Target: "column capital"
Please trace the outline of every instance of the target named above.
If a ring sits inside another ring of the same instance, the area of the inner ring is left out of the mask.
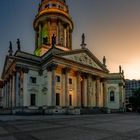
[[[21,66],[17,66],[16,65],[15,70],[19,72],[20,70],[21,72],[22,68]]]
[[[87,79],[89,75],[88,73],[84,72],[82,72],[81,75],[83,78]]]
[[[119,86],[123,86],[123,83],[119,83]]]
[[[57,69],[58,65],[59,64],[52,63],[48,65],[47,65],[46,69],[49,71],[52,71]]]
[[[43,70],[41,68],[38,72],[38,73],[40,77],[43,73]]]
[[[67,67],[63,68],[62,69],[62,73],[65,74],[68,72],[70,72],[71,68]]]
[[[94,76],[95,81],[96,80],[100,80],[102,78],[98,76]]]
[[[76,75],[82,75],[83,72],[79,71],[76,71]]]
[[[107,80],[106,78],[101,78],[101,82],[105,83]]]
[[[23,68],[22,69],[23,73],[28,73],[29,72],[29,68],[25,67]]]

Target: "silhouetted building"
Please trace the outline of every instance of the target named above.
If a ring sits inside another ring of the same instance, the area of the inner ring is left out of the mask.
[[[126,100],[126,104],[129,104],[129,98],[134,95],[134,91],[140,88],[140,80],[132,80],[126,79],[125,82],[125,92],[126,96],[125,94]]]

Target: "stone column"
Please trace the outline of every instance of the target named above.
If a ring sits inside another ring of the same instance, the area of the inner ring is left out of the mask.
[[[6,87],[6,80],[4,83],[4,108],[6,108],[6,98],[7,100],[6,96],[7,98]]]
[[[81,107],[81,73],[79,72],[77,72],[77,106],[80,107]]]
[[[52,80],[51,85],[51,106],[54,107],[56,106],[56,78],[55,80],[56,76],[56,70],[58,65],[54,63],[50,64],[48,67],[47,65],[47,70],[52,72],[50,73],[52,74],[51,77]]]
[[[51,44],[51,34],[50,29],[51,31],[50,27],[51,29],[50,20],[48,20],[48,44]]]
[[[103,79],[103,107],[105,107],[106,109],[107,105],[107,83],[105,79]]]
[[[100,78],[98,77],[96,77],[96,107],[99,107],[100,105]]]
[[[15,107],[15,74],[13,72],[12,79],[12,107]]]
[[[10,96],[9,101],[9,107],[12,108],[12,92],[13,86],[12,88],[12,83],[13,79],[11,74],[10,76],[9,87],[9,96],[10,94],[9,98]]]
[[[62,69],[61,74],[61,90],[62,94],[61,99],[61,104],[64,108],[65,106],[65,69]]]
[[[68,35],[69,31],[68,30],[68,26],[67,24],[66,31],[66,47],[69,48],[69,44],[68,46],[69,42],[69,38],[68,40],[69,36],[68,38],[69,33]]]
[[[83,94],[83,99],[84,105],[83,103],[84,107],[87,107],[87,74],[85,72],[83,75],[83,90],[82,88]]]
[[[29,69],[27,68],[23,68],[23,82],[22,89],[23,91],[22,92],[23,96],[22,94],[23,98],[22,96],[23,100],[22,102],[23,106],[28,106],[29,105],[28,98],[28,90],[27,92],[28,85],[27,87],[28,79],[28,75]]]
[[[87,106],[90,107],[90,76],[91,75],[87,74]]]
[[[36,30],[35,37],[35,50],[38,46],[38,32]]]
[[[123,105],[122,92],[123,84],[121,83],[119,83],[119,103],[121,105],[119,105],[121,109],[123,106]]]
[[[8,80],[8,108],[10,108],[11,103],[10,90],[10,77]]]
[[[15,81],[16,85],[15,87],[17,88],[15,88],[16,98],[16,107],[19,107],[20,105],[20,90],[19,86],[20,88],[19,77],[20,79],[19,75],[20,75],[18,71],[17,70],[15,77],[16,75],[16,83]]]
[[[8,106],[7,105],[8,100],[7,96],[8,98],[7,86],[7,82],[6,80],[5,87],[5,106],[7,109]]]
[[[39,46],[43,45],[42,44],[42,27],[40,23],[39,25]]]
[[[70,44],[70,49],[72,49],[72,31],[70,31],[70,41],[69,46]]]
[[[61,27],[59,19],[58,22],[58,43],[60,46],[61,42],[60,44],[61,40],[61,32],[60,34],[61,31]]]
[[[69,76],[70,68],[67,67],[63,69],[63,74],[65,74],[65,106],[68,107],[69,105]]]
[[[20,73],[20,82],[19,80],[20,84],[20,90],[19,88],[20,92],[20,106],[23,107],[23,82],[24,74],[22,70]]]

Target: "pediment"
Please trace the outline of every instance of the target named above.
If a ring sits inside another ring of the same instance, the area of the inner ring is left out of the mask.
[[[5,66],[5,71],[7,71],[11,65],[13,61],[14,60],[9,58]]]
[[[4,75],[6,72],[7,74],[7,72],[11,66],[14,60],[12,57],[6,56],[5,62],[4,65],[2,75],[2,79]]]
[[[65,56],[64,57],[66,58],[77,62],[82,64],[90,66],[94,68],[101,69],[99,70],[103,69],[90,57],[86,54],[84,53],[80,53],[78,54],[71,55]]]
[[[85,65],[95,68],[99,70],[108,71],[104,65],[97,59],[98,58],[94,56],[90,51],[86,49],[87,50],[78,50],[74,51],[76,50],[69,52],[71,53],[67,53],[61,56],[64,57],[66,59],[68,59],[84,65]]]

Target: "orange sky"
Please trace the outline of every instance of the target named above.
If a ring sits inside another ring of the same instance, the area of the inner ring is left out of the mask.
[[[122,65],[122,67],[125,73],[125,78],[132,79],[140,79],[140,7],[140,1],[134,0],[133,1],[127,0],[121,1],[123,0],[111,0],[99,1],[95,0],[91,2],[89,2],[88,7],[89,11],[86,11],[86,13],[83,13],[83,20],[81,15],[78,19],[79,21],[80,17],[83,22],[78,22],[76,18],[75,20],[79,23],[77,24],[76,25],[76,32],[80,33],[85,32],[86,36],[86,40],[87,46],[101,61],[104,55],[105,55],[107,59],[107,65],[110,72],[118,72],[119,70],[119,65]],[[81,10],[78,14],[83,10],[85,5],[81,6]],[[78,28],[78,24],[80,24],[80,29]],[[75,42],[76,45],[73,46],[79,46]],[[80,30],[83,29],[82,31]]]

